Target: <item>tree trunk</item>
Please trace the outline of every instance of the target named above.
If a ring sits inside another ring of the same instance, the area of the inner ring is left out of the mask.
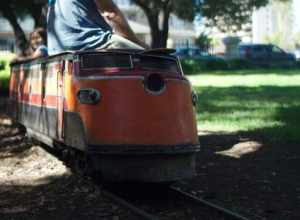
[[[162,29],[159,28],[159,13],[152,13],[145,16],[147,16],[151,31],[151,36],[152,40],[151,45],[152,48],[165,48],[167,47],[167,43],[169,32],[169,20],[170,14],[168,11],[164,11],[163,14],[163,20]]]
[[[168,45],[167,44],[169,29],[169,19],[172,5],[172,1],[168,0],[165,1],[159,5],[161,7],[157,7],[152,1],[152,4],[146,0],[133,0],[133,2],[139,6],[144,12],[148,20],[149,25],[151,30],[151,47],[154,48],[164,48]],[[161,10],[163,12],[162,29],[160,29],[159,25],[160,21],[159,16]]]
[[[9,5],[7,9],[6,7],[6,10],[2,10],[2,15],[8,20],[12,27],[15,35],[16,43],[18,49],[20,54],[24,56],[26,54],[27,44],[28,46],[28,41],[25,34],[23,30],[19,24],[17,20],[17,17],[13,10]]]
[[[47,26],[46,22],[47,10],[47,4],[36,4],[31,6],[30,14],[34,20],[35,28],[40,27],[45,28],[45,30]]]
[[[167,47],[167,43],[169,35],[169,25],[170,11],[168,9],[164,9],[163,19],[163,23],[162,27],[163,29],[161,31],[161,45],[163,48]]]
[[[160,48],[161,46],[160,32],[159,27],[159,20],[158,13],[153,14],[147,15],[148,21],[150,26],[151,36],[151,48]]]

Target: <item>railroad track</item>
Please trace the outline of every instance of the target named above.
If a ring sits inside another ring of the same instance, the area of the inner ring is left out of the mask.
[[[222,214],[227,217],[226,218],[226,219],[239,220],[251,220],[248,218],[243,216],[238,213],[235,212],[228,209],[212,203],[204,199],[202,199],[184,191],[177,187],[171,186],[170,189],[177,193],[181,196],[185,197],[185,198],[190,200],[200,205],[205,206]]]
[[[118,204],[129,210],[140,219],[153,220],[181,219],[204,220],[250,220],[250,218],[245,217],[233,211],[210,202],[183,190],[177,186],[169,185],[168,186],[148,184],[123,184],[123,183],[112,185],[113,184],[108,185],[102,184],[101,180],[94,179],[94,183],[100,187],[100,190],[104,196]],[[68,161],[66,164],[80,176],[85,172],[81,172],[82,167],[72,164],[68,165]],[[184,210],[184,214],[176,216],[175,215],[182,210]],[[60,159],[64,161],[64,159],[56,154]]]
[[[127,191],[126,195],[122,194],[118,189],[114,190],[109,189],[104,187],[103,195],[114,201],[119,204],[126,208],[131,210],[134,214],[138,216],[142,219],[150,220],[179,219],[191,219],[195,220],[199,219],[204,220],[250,220],[250,219],[230,210],[195,196],[194,195],[184,191],[179,188],[174,186],[164,187],[157,192],[158,194],[162,192],[160,190],[166,191],[160,196],[154,197],[149,200],[146,194],[144,200],[142,194],[138,189],[138,192]],[[176,217],[176,212],[180,212],[182,210],[187,210],[188,214],[184,216],[180,215]],[[135,197],[135,194],[139,194],[138,198]],[[153,196],[155,192],[150,192]],[[154,206],[155,199],[157,203]],[[134,195],[130,196],[130,192]],[[146,189],[149,193],[149,188]],[[157,191],[157,187],[155,187]]]

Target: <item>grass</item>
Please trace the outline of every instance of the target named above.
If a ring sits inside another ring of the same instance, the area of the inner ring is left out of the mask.
[[[197,118],[198,126],[200,131],[218,132],[232,132],[257,134],[262,136],[271,141],[290,141],[300,143],[300,70],[248,70],[250,71],[212,72],[207,72],[195,75],[189,77],[192,83],[194,88],[199,94],[199,102],[197,106]]]
[[[0,94],[5,92],[7,93],[9,85],[9,81],[10,71],[9,65],[10,61],[14,56],[13,54],[9,54],[7,55],[0,55],[0,61],[5,61],[6,64],[4,69],[0,70]]]

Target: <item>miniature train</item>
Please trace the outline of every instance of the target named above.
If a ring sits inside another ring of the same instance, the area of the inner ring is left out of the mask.
[[[25,126],[28,135],[52,147],[60,147],[64,149],[83,153],[88,161],[90,169],[101,174],[104,179],[110,181],[169,182],[192,177],[195,173],[195,157],[200,148],[198,140],[194,107],[197,98],[192,92],[190,84],[183,74],[181,66],[177,58],[171,54],[170,50],[135,51],[131,50],[110,50],[104,51],[69,52],[40,59],[22,62],[11,63],[11,71],[9,105],[9,114],[17,122]]]

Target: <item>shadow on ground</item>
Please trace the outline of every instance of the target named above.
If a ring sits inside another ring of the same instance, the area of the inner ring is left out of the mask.
[[[217,132],[201,131],[199,138],[202,149],[197,158],[197,177],[188,183],[198,195],[242,213],[252,219],[293,220],[300,219],[300,212],[297,204],[300,204],[300,178],[299,174],[300,160],[300,87],[294,86],[287,87],[269,86],[261,86],[259,87],[231,87],[227,88],[201,87],[196,88],[199,94],[199,102],[197,107],[198,119],[201,129],[201,122],[208,121],[214,124],[223,123],[234,124],[240,126],[240,131],[234,132]]]
[[[14,124],[9,118],[3,115],[3,104],[0,108],[0,220],[9,220],[13,219],[18,220],[25,219],[36,220],[43,219],[47,220],[58,219],[131,219],[137,219],[132,214],[109,201],[101,195],[100,188],[93,183],[90,179],[73,174],[68,167],[53,154],[28,140],[24,135],[24,129],[18,125]]]

